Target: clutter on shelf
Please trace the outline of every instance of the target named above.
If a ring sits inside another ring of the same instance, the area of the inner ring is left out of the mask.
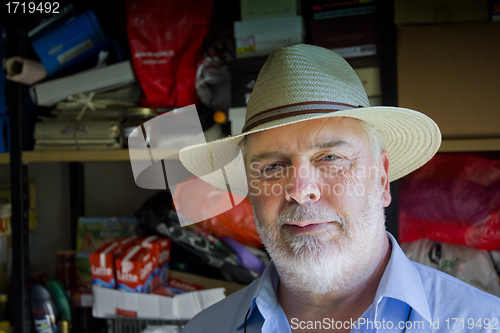
[[[140,87],[134,83],[112,90],[96,94],[92,92],[88,94],[80,93],[70,96],[64,101],[57,103],[56,109],[52,111],[53,118],[44,117],[41,122],[36,123],[34,132],[35,144],[35,150],[76,150],[117,149],[122,147],[122,123],[128,110],[136,106],[140,97]]]
[[[480,250],[463,245],[458,245],[434,241],[429,239],[421,239],[416,241],[402,244],[401,247],[409,259],[434,268],[451,275],[477,288],[500,297],[500,288],[499,279],[493,263],[488,251],[484,250]]]

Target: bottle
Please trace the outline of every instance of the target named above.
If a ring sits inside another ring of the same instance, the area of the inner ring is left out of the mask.
[[[37,333],[58,333],[57,319],[58,315],[58,311],[56,306],[49,292],[46,288],[41,285],[34,285],[31,290],[31,306],[35,329]]]
[[[7,294],[0,294],[0,321],[3,321],[8,320],[7,315],[7,306],[8,298]]]
[[[60,333],[69,333],[70,331],[70,326],[69,321],[65,320],[60,320],[59,323]]]
[[[13,329],[11,325],[10,321],[6,320],[4,321],[0,321],[0,333],[13,333]]]

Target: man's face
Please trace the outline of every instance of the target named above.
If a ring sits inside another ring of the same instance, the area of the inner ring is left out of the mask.
[[[387,177],[388,171],[388,158],[385,152],[380,156],[373,157],[368,136],[357,119],[334,117],[306,121],[249,135],[247,139],[245,158],[250,197],[253,203],[256,222],[261,237],[279,271],[284,272],[293,268],[292,275],[302,277],[295,283],[313,283],[312,288],[318,291],[324,283],[329,285],[337,278],[356,278],[356,272],[361,272],[378,251],[385,233],[383,209],[390,201]],[[316,274],[316,282],[307,281]],[[343,280],[337,280],[336,284],[346,284]],[[353,277],[345,272],[353,272]]]

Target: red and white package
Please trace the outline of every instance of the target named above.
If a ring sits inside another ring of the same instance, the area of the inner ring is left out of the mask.
[[[152,289],[152,282],[154,275],[154,265],[152,251],[139,245],[135,245],[122,254],[115,260],[115,264],[117,275],[117,289],[129,292],[142,293],[150,293]]]
[[[120,244],[124,249],[125,250],[130,247],[137,244],[140,239],[140,237],[136,236],[128,236],[126,237],[120,238],[118,241]]]
[[[90,263],[91,266],[92,282],[93,285],[97,285],[106,288],[116,288],[116,281],[114,265],[114,259],[121,254],[122,250],[118,242],[113,242],[105,244],[89,255]]]
[[[154,267],[154,271],[155,275],[153,279],[153,289],[167,281],[170,259],[171,241],[169,238],[156,236],[151,236],[144,238],[140,244],[142,246],[151,249],[153,257]]]
[[[200,290],[204,289],[203,287],[198,285],[189,283],[178,279],[168,279],[167,283],[164,283],[153,290],[153,294],[155,294],[172,297],[178,294]]]
[[[89,255],[89,257],[91,266],[92,284],[107,288],[116,288],[116,278],[115,259],[134,244],[139,238],[136,236],[131,236],[122,238],[116,241],[105,244]]]

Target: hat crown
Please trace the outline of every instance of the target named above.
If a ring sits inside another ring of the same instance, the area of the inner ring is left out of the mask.
[[[358,106],[369,107],[369,101],[363,86],[356,73],[352,68],[342,57],[330,50],[316,46],[303,44],[278,48],[272,51],[259,74],[254,88],[247,105],[246,121],[263,111],[301,103],[320,102],[332,102]]]

